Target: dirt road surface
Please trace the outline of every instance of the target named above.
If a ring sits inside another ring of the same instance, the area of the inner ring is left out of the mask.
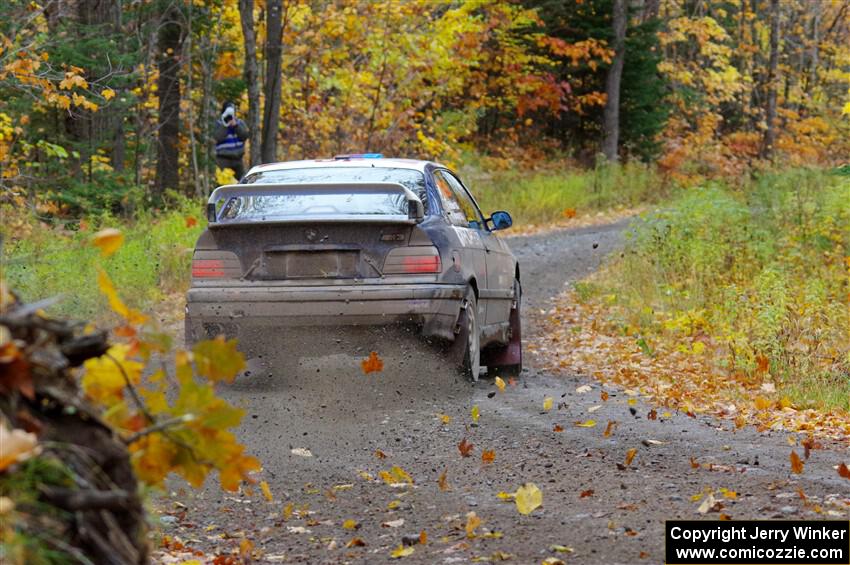
[[[532,564],[556,556],[568,563],[662,563],[664,520],[676,518],[717,520],[722,513],[734,518],[847,518],[850,483],[832,468],[848,456],[847,446],[832,445],[813,451],[802,475],[790,474],[788,433],[759,433],[750,428],[734,431],[733,423],[659,410],[657,420],[646,417],[651,407],[640,401],[631,406],[624,391],[605,387],[587,375],[538,373],[531,355],[523,377],[500,393],[490,378],[474,385],[454,379],[450,372],[409,352],[396,357],[377,348],[387,363],[383,372],[363,375],[356,357],[332,354],[324,360],[309,360],[289,376],[260,366],[225,391],[225,397],[248,411],[239,437],[265,465],[260,477],[267,481],[275,502],[267,502],[255,487],[253,494],[224,494],[214,484],[197,493],[172,483],[170,496],[161,501],[166,530],[187,544],[210,553],[236,547],[244,534],[263,555],[258,562],[307,563],[385,563],[405,537],[415,539],[425,530],[428,543],[411,545],[415,551],[400,563],[467,563],[511,557],[511,563]],[[595,270],[606,255],[620,248],[626,223],[511,239],[523,272],[525,326],[528,343],[547,339],[534,319],[565,286]],[[543,505],[528,516],[519,515],[515,503],[497,498],[499,491],[512,492],[526,482],[534,482],[543,492]],[[412,476],[413,486],[391,487],[377,477],[396,465]],[[710,488],[722,507],[704,514],[697,512],[702,500],[691,499]],[[472,511],[482,521],[470,539],[464,528]],[[457,446],[463,438],[474,445],[469,456],[463,458]],[[609,438],[602,435],[608,420],[620,422]],[[494,462],[482,464],[482,450],[494,450]],[[638,450],[631,465],[620,469],[630,449]],[[692,467],[692,461],[715,464],[714,470]],[[599,424],[588,428],[575,425],[592,417]],[[365,546],[345,547],[352,538],[360,538]],[[549,412],[542,409],[546,396],[555,400]],[[471,419],[473,405],[481,412],[477,425]],[[294,513],[284,520],[284,507],[291,502]],[[344,529],[345,520],[356,521],[356,529]],[[726,498],[720,489],[736,492],[736,498]],[[599,401],[602,389],[610,394],[607,402]],[[571,548],[571,553],[557,552],[552,546]],[[437,484],[444,472],[447,491]],[[575,391],[588,384],[591,392]],[[590,415],[588,407],[602,405]],[[437,414],[449,416],[447,425]]]

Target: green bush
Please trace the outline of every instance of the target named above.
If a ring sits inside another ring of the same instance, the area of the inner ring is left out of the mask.
[[[737,190],[714,185],[687,191],[674,200],[668,208],[653,213],[633,224],[624,257],[613,265],[605,284],[617,295],[619,316],[623,327],[684,340],[707,334],[728,352],[724,364],[731,370],[754,372],[760,359],[768,359],[770,370],[801,405],[824,403],[850,410],[850,346],[846,337],[850,321],[846,270],[850,246],[850,178],[808,169],[763,174]]]
[[[125,237],[124,245],[111,257],[103,262],[106,270],[129,305],[142,309],[148,309],[167,294],[185,289],[188,284],[192,249],[205,224],[201,204],[185,198],[171,195],[166,212],[140,211],[131,222],[122,221],[107,213],[85,219],[86,229],[73,231],[52,229],[41,223],[36,224],[29,237],[12,241],[6,248],[5,277],[26,302],[51,297],[61,297],[60,301],[51,310],[54,314],[88,320],[100,318],[107,310],[107,306],[96,285],[96,258],[98,250],[91,245],[92,235],[99,229],[112,226],[121,229]]]

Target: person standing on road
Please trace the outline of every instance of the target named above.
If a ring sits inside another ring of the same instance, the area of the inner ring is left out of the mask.
[[[216,144],[215,148],[216,164],[221,169],[231,169],[238,182],[245,174],[243,159],[245,148],[245,141],[249,135],[249,131],[245,123],[236,117],[236,108],[233,102],[228,101],[223,104],[221,116],[215,123],[213,134]]]

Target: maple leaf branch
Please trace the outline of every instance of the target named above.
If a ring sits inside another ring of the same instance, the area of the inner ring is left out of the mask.
[[[157,423],[154,417],[149,412],[147,408],[130,379],[124,368],[120,362],[107,352],[103,355],[110,359],[118,368],[125,382],[125,385],[129,391],[137,407],[147,420],[153,424]]]
[[[186,414],[175,417],[156,423],[133,434],[123,440],[125,444],[129,445],[139,440],[148,435],[166,430],[166,429],[179,426],[194,419],[193,414]],[[168,436],[170,440],[175,441],[174,439]]]

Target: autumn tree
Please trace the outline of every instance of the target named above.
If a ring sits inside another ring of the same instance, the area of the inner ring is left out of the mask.
[[[159,101],[157,145],[156,176],[153,195],[155,200],[161,199],[163,193],[167,188],[175,189],[179,188],[179,143],[181,90],[180,92],[181,47],[185,37],[181,13],[176,5],[171,4],[166,7],[162,14],[158,32],[158,48],[159,52],[157,93]]]
[[[613,29],[611,46],[614,51],[614,55],[606,76],[606,100],[603,117],[603,133],[602,152],[609,161],[616,161],[618,157],[618,148],[620,129],[620,96],[621,84],[625,54],[625,41],[627,21],[627,15],[626,0],[614,0],[612,22]]]

